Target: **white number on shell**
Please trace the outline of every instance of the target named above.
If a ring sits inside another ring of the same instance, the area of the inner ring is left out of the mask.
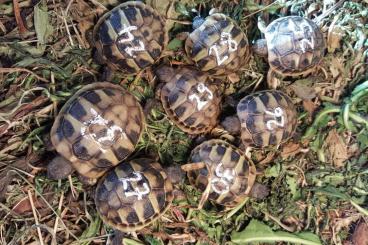
[[[219,195],[226,193],[230,190],[230,185],[233,180],[235,176],[235,170],[233,169],[223,169],[223,164],[221,163],[216,167],[215,172],[215,177],[212,179],[211,184],[212,189],[218,194],[221,194]],[[218,183],[221,183],[224,187],[224,189],[220,190],[217,186]]]
[[[81,128],[80,132],[82,136],[91,138],[91,139],[95,141],[99,147],[101,151],[105,153],[107,151],[104,147],[104,143],[109,142],[113,143],[115,139],[116,135],[120,134],[121,136],[120,137],[127,139],[127,137],[125,133],[122,128],[116,125],[113,125],[109,126],[109,121],[102,117],[97,111],[92,108],[91,107],[90,112],[92,114],[92,118],[90,120],[83,122],[83,126]],[[87,132],[89,127],[93,125],[98,125],[106,127],[106,132],[104,136],[99,136],[95,133],[91,132]]]
[[[118,34],[119,36],[125,34],[123,33],[127,33],[128,37],[124,39],[121,39],[117,42],[121,43],[132,42],[135,38],[131,31],[137,30],[137,27],[135,26],[126,26],[124,23],[123,28]],[[136,57],[133,53],[133,52],[144,51],[145,49],[144,43],[140,40],[138,40],[138,46],[128,47],[127,47],[124,49],[127,54],[134,58]]]
[[[211,90],[202,83],[199,83],[197,87],[197,90],[202,94],[206,92],[208,93],[208,100],[201,100],[199,96],[196,94],[192,94],[188,97],[191,101],[195,100],[197,104],[197,109],[198,111],[202,109],[208,102],[208,101],[213,99],[213,94]]]
[[[290,18],[289,23],[290,27],[291,25],[291,29],[295,30],[295,32],[294,36],[310,36],[310,40],[306,38],[301,39],[298,44],[302,50],[303,53],[305,53],[308,46],[312,49],[314,49],[314,39],[312,35],[313,30],[312,29],[304,20],[300,25],[296,26],[294,22]]]
[[[265,110],[265,113],[274,117],[275,118],[266,122],[267,129],[272,130],[274,130],[273,125],[277,126],[278,127],[283,127],[285,123],[284,113],[282,109],[283,108],[278,107],[276,108],[275,108],[274,112],[272,112]],[[279,118],[280,118],[280,120],[276,120]]]
[[[125,178],[120,178],[119,181],[121,181],[123,184],[124,193],[126,197],[137,196],[137,198],[138,200],[142,200],[143,196],[148,194],[150,193],[150,189],[147,183],[146,182],[142,184],[142,189],[144,190],[140,190],[140,188],[136,187],[135,186],[134,191],[127,191],[128,187],[128,183],[141,181],[143,178],[141,173],[137,172],[133,172],[134,176],[135,177]]]
[[[219,66],[230,57],[226,55],[221,58],[219,52],[218,46],[223,46],[227,45],[228,47],[229,53],[235,52],[237,49],[238,45],[236,41],[232,39],[231,34],[226,32],[222,32],[221,35],[220,45],[215,44],[210,47],[209,51],[209,55],[210,55],[214,52],[215,54],[218,66]]]

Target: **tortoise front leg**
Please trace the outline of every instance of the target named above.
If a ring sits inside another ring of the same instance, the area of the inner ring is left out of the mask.
[[[267,84],[269,88],[274,89],[275,89],[281,85],[281,82],[283,80],[277,77],[277,73],[275,72],[271,69],[269,69],[267,76]]]
[[[211,185],[210,183],[213,175],[211,170],[209,166],[204,162],[199,162],[195,163],[190,163],[186,164],[181,167],[183,171],[187,172],[200,169],[207,168],[208,172],[208,183],[205,190],[204,191],[201,196],[201,198],[197,207],[193,207],[191,208],[195,210],[199,210],[201,209],[208,198],[211,190]]]

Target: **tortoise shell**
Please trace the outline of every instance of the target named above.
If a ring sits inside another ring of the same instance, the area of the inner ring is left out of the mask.
[[[168,42],[168,36],[163,19],[153,8],[138,1],[128,1],[117,6],[102,16],[97,23],[93,32],[95,46],[103,61],[113,69],[117,69],[129,74],[133,74],[155,63],[160,57],[164,49]]]
[[[241,67],[249,60],[250,52],[248,40],[245,34],[233,20],[223,14],[216,13],[207,17],[201,25],[190,34],[185,43],[185,49],[188,56],[196,65],[200,70],[208,72],[212,75],[226,75],[238,72]]]
[[[172,184],[163,170],[160,164],[149,159],[142,158],[121,163],[113,169],[108,172],[100,181],[96,189],[95,198],[95,203],[98,211],[104,222],[112,227],[124,232],[133,231],[140,229],[158,219],[171,205],[173,198],[173,188]]]
[[[213,84],[206,74],[197,70],[193,67],[186,67],[174,69],[165,66],[158,69],[156,72],[160,81],[166,83],[161,90],[161,101],[164,109],[170,119],[183,131],[190,134],[195,134],[206,133],[216,126],[218,121],[218,117],[220,113],[220,108],[221,96],[219,90],[216,85]]]
[[[188,177],[191,184],[196,187],[199,191],[204,192],[209,183],[211,186],[208,199],[213,201],[218,204],[226,206],[234,206],[243,200],[249,193],[255,181],[255,167],[252,161],[245,156],[242,151],[222,140],[213,139],[204,142],[193,149],[189,158],[191,163],[205,163],[207,167],[197,170],[188,171]]]
[[[296,129],[297,121],[297,115],[295,107],[290,98],[285,94],[276,90],[267,90],[265,91],[261,91],[244,97],[239,103],[237,107],[237,112],[241,125],[241,136],[243,143],[247,146],[258,148],[269,146],[276,146],[291,138]]]
[[[320,28],[311,20],[297,16],[289,16],[277,19],[268,25],[265,31],[265,36],[268,52],[268,61],[272,70],[283,75],[300,75],[309,71],[317,66],[320,62],[324,54],[325,42]]]
[[[95,83],[85,86],[81,89],[65,103],[55,120],[51,130],[51,141],[57,152],[65,158],[70,161],[79,174],[88,178],[97,178],[102,175],[111,167],[117,164],[124,159],[134,151],[135,146],[139,140],[142,133],[144,120],[143,110],[135,97],[118,85],[102,82],[104,83]]]

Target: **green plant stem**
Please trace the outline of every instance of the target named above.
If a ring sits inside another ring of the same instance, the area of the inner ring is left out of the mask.
[[[351,199],[350,202],[359,212],[368,217],[368,210],[366,209],[365,209],[353,201]]]
[[[323,118],[328,114],[333,113],[337,113],[341,112],[341,109],[337,107],[331,107],[333,108],[328,108],[321,111],[317,116],[310,128],[308,128],[308,129],[303,137],[304,139],[308,139],[315,135],[315,131],[318,127],[318,125]]]

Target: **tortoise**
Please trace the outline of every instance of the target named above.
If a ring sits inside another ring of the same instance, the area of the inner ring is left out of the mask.
[[[151,7],[139,1],[128,1],[117,6],[110,11],[104,14],[98,21],[93,31],[93,41],[96,48],[99,60],[108,65],[113,70],[119,70],[127,74],[135,74],[157,62],[168,43],[168,34],[165,27],[165,22],[158,12]]]
[[[218,88],[206,74],[191,66],[178,68],[172,68],[168,66],[162,66],[156,70],[156,74],[160,82],[162,82],[163,86],[160,91],[160,98],[164,109],[170,119],[183,131],[192,135],[206,133],[210,132],[217,124],[220,111],[221,94]]]
[[[201,70],[215,76],[228,75],[236,74],[242,66],[248,62],[250,57],[250,50],[248,40],[245,34],[235,22],[235,21],[223,14],[210,11],[210,15],[205,18],[198,16],[194,18],[193,25],[194,30],[188,36],[185,42],[185,47],[186,53],[190,60]]]
[[[159,163],[153,160],[145,158],[141,158],[123,162],[111,170],[101,178],[97,186],[95,194],[95,202],[97,210],[104,222],[119,231],[128,232],[139,230],[155,221],[164,213],[169,209],[173,200],[173,185]]]
[[[135,97],[120,86],[105,82],[100,82],[87,85],[78,90],[63,106],[55,120],[50,132],[51,142],[60,156],[55,158],[48,166],[48,174],[50,178],[59,179],[66,177],[73,168],[83,177],[91,179],[96,179],[102,175],[110,168],[116,165],[130,155],[134,150],[136,145],[139,140],[143,130],[145,120],[141,106]],[[68,167],[70,163],[74,168]]]
[[[227,207],[234,207],[245,199],[245,197],[250,196],[261,198],[268,194],[266,187],[255,182],[257,172],[254,163],[240,150],[226,141],[219,139],[211,139],[195,147],[192,151],[189,158],[190,163],[181,167],[186,171],[190,184],[196,187],[199,191],[203,193],[199,206],[200,209],[207,198],[217,204]]]
[[[320,28],[312,20],[298,16],[289,16],[285,17],[279,18],[272,22],[265,28],[264,26],[260,25],[261,32],[265,34],[265,39],[257,40],[253,48],[254,52],[262,56],[268,56],[268,62],[270,66],[267,78],[269,86],[276,88],[278,84],[274,82],[276,75],[283,77],[286,76],[296,76],[309,74],[319,65],[323,57],[326,45]]]
[[[278,90],[264,90],[246,96],[240,100],[237,106],[237,120],[234,120],[227,126],[223,123],[225,130],[240,128],[235,124],[240,124],[241,138],[243,143],[246,147],[253,148],[275,147],[283,143],[292,137],[296,129],[297,123],[297,114],[296,109],[290,97]]]

